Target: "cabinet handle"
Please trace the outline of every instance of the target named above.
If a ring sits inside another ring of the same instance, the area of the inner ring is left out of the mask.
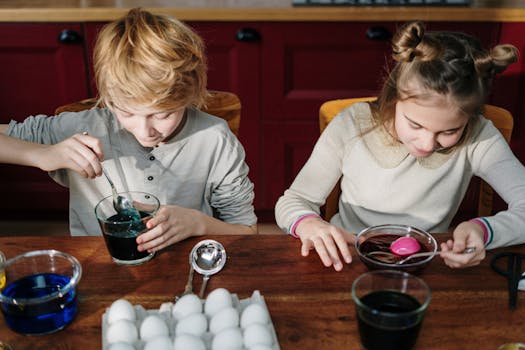
[[[370,40],[375,40],[382,41],[389,40],[392,36],[390,32],[387,28],[380,26],[375,26],[367,29],[366,33],[366,37]]]
[[[242,28],[237,31],[236,35],[236,39],[239,41],[244,42],[258,42],[261,40],[261,36],[259,32],[256,29],[252,28]]]
[[[82,42],[83,40],[82,35],[77,32],[73,30],[69,29],[64,29],[59,33],[58,40],[60,43],[67,44],[78,44]]]

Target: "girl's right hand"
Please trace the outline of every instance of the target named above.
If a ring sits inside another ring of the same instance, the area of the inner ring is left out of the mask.
[[[302,243],[301,252],[302,256],[308,256],[311,249],[315,249],[321,260],[326,267],[333,266],[336,271],[341,271],[343,267],[340,254],[346,263],[351,263],[352,257],[349,248],[349,244],[353,244],[356,236],[348,232],[325,221],[318,217],[309,217],[301,221],[297,226],[295,232],[300,238]]]
[[[87,178],[93,178],[102,174],[101,162],[104,158],[100,141],[99,139],[85,134],[75,134],[62,142],[44,147],[39,148],[34,152],[35,160],[39,168],[45,171],[51,171],[61,169],[69,169],[74,171]]]

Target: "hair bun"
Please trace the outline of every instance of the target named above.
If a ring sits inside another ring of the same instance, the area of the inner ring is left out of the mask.
[[[437,56],[440,50],[439,45],[434,39],[425,36],[425,27],[423,23],[419,21],[409,22],[402,26],[396,33],[392,41],[393,57],[397,62],[410,62],[416,59],[423,61],[431,60]]]

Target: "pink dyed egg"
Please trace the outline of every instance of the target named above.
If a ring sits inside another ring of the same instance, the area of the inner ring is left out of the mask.
[[[413,238],[408,236],[404,236],[397,239],[391,243],[390,250],[393,253],[400,256],[406,256],[411,255],[419,251],[422,248],[417,240]]]

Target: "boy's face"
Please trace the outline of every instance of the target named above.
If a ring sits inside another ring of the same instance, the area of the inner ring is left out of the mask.
[[[119,121],[126,130],[133,134],[137,141],[144,147],[153,147],[167,141],[172,137],[174,132],[180,124],[184,116],[185,108],[181,108],[174,110],[161,110],[150,107],[133,106],[128,104],[125,108],[114,106],[112,109]]]
[[[403,143],[413,157],[417,158],[430,156],[434,152],[441,149],[452,147],[458,143],[462,135],[468,121],[468,117],[462,114],[455,108],[451,104],[439,99],[425,102],[410,99],[397,102],[395,116],[395,128],[399,141]]]

